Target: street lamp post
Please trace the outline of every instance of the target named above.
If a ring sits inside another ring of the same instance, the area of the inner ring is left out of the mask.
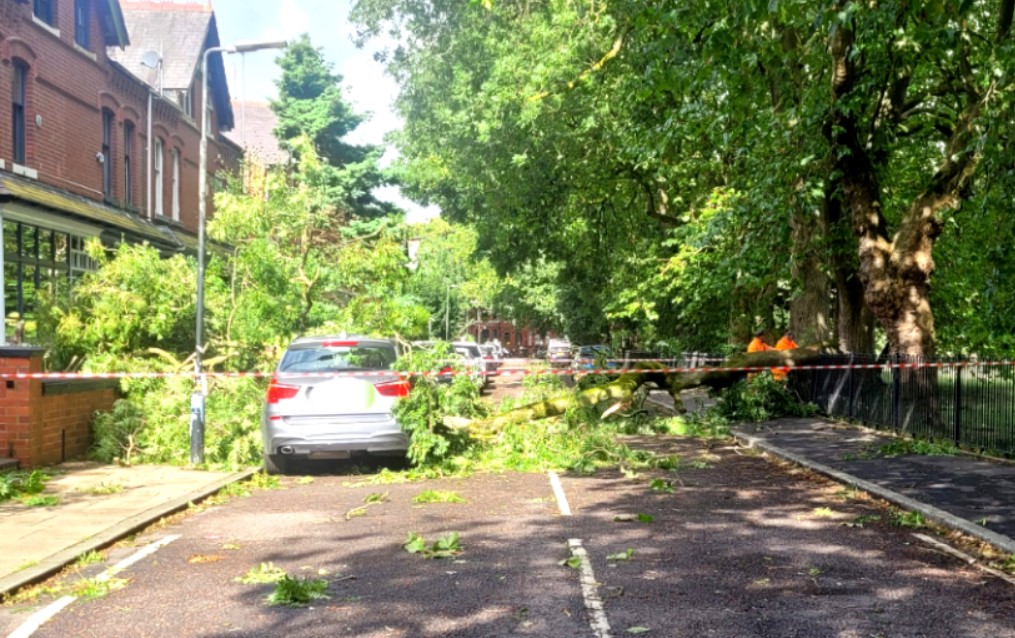
[[[208,111],[208,56],[213,53],[243,53],[269,49],[281,49],[287,46],[286,41],[236,43],[230,46],[210,47],[203,52],[201,68],[202,96],[199,153],[198,249],[197,296],[195,344],[195,373],[200,385],[192,396],[191,404],[190,451],[191,464],[200,464],[204,462],[205,399],[207,392],[207,381],[202,369],[203,342],[205,258],[205,230],[207,199],[207,141],[209,132]]]

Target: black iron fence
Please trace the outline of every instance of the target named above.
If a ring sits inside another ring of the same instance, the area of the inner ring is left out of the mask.
[[[1015,369],[1007,362],[997,365],[983,365],[975,360],[938,358],[931,361],[943,366],[908,368],[891,364],[928,363],[925,359],[893,358],[887,361],[871,355],[828,355],[813,364],[882,364],[876,369],[796,370],[789,374],[789,386],[805,401],[811,402],[828,415],[850,419],[869,426],[919,438],[950,441],[960,446],[1015,457]]]
[[[960,446],[1015,458],[1015,361],[1004,360],[982,363],[973,358],[946,358],[880,357],[869,354],[824,355],[805,364],[847,366],[851,364],[877,367],[818,370],[792,370],[788,376],[788,385],[803,401],[813,403],[826,415],[848,419],[874,428],[925,439],[950,441]],[[678,367],[708,367],[720,365],[724,357],[714,353],[685,352],[676,360]],[[942,364],[938,367],[899,367],[924,363]]]

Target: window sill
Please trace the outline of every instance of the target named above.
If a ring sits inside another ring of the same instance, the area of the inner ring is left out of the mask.
[[[38,180],[38,174],[37,170],[15,163],[14,163],[11,170],[15,174],[34,180]]]
[[[81,55],[86,57],[93,61],[93,62],[97,62],[97,55],[94,53],[83,47],[78,43],[74,41],[73,47],[75,51]]]
[[[58,39],[61,37],[61,33],[59,29],[51,25],[39,18],[33,13],[32,18],[33,23],[35,24]]]
[[[174,219],[171,217],[166,216],[162,214],[156,213],[155,216],[155,221],[167,225],[176,227],[183,228],[183,223],[179,220]]]

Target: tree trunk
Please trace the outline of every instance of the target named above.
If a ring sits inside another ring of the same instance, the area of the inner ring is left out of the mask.
[[[819,244],[822,238],[822,229],[815,217],[796,208],[791,216],[792,246],[791,275],[801,286],[800,292],[790,301],[790,327],[802,343],[822,343],[830,337],[830,283],[825,271]]]
[[[933,246],[942,229],[940,213],[958,205],[979,164],[978,141],[982,108],[997,89],[997,78],[991,79],[988,86],[973,75],[965,49],[957,51],[953,65],[963,88],[954,96],[961,105],[945,141],[940,165],[902,217],[896,234],[890,235],[883,212],[875,156],[882,168],[892,158],[889,150],[870,143],[860,134],[861,109],[854,90],[868,90],[868,85],[857,81],[871,79],[857,64],[864,57],[855,50],[852,22],[845,20],[838,23],[831,36],[832,95],[830,136],[837,174],[841,175],[842,195],[859,242],[859,272],[868,307],[886,331],[893,353],[915,356],[933,356],[935,339],[933,315],[929,297],[931,276],[934,270]],[[878,107],[887,98],[882,122],[874,121],[884,127],[898,127],[910,84],[909,69],[899,68],[880,94]],[[998,16],[997,42],[1008,38],[1015,1],[1002,0]],[[843,10],[851,0],[839,0],[836,7]]]
[[[834,344],[821,344],[785,351],[767,351],[734,355],[725,362],[721,369],[689,373],[665,374],[652,369],[662,367],[659,363],[643,362],[637,365],[645,368],[644,372],[625,373],[608,384],[579,392],[573,397],[567,396],[549,399],[516,408],[490,418],[472,421],[455,417],[446,418],[444,423],[447,427],[468,430],[471,435],[482,437],[492,436],[510,424],[548,418],[564,414],[574,399],[585,406],[594,406],[606,402],[628,402],[632,400],[634,392],[645,383],[652,382],[668,391],[673,399],[679,412],[684,412],[680,391],[707,385],[714,390],[730,387],[749,373],[735,368],[752,367],[782,367],[809,364],[825,354],[838,351]]]
[[[874,353],[874,318],[864,300],[864,291],[856,266],[855,238],[849,225],[844,218],[842,204],[841,179],[830,178],[826,187],[822,207],[822,221],[824,234],[831,247],[828,254],[829,266],[834,278],[837,301],[835,337],[838,341],[841,351],[852,353]],[[835,175],[831,167],[828,174]]]

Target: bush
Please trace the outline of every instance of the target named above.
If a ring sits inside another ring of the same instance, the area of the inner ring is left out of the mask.
[[[437,464],[449,457],[464,450],[468,443],[467,434],[450,430],[444,426],[444,417],[451,416],[471,418],[484,415],[485,409],[479,400],[480,388],[468,375],[454,375],[449,383],[440,377],[440,372],[449,368],[455,372],[463,372],[464,368],[452,359],[451,349],[447,344],[439,343],[431,350],[417,350],[398,360],[396,368],[408,374],[412,388],[408,396],[398,401],[394,409],[394,415],[402,428],[411,438],[407,457],[416,465]]]
[[[91,457],[105,462],[185,464],[189,462],[190,403],[195,384],[189,379],[180,377],[162,380],[147,380],[128,389],[125,397],[116,402],[111,412],[98,414],[93,422],[94,438]],[[213,378],[209,380],[209,393],[206,406],[205,458],[208,465],[235,468],[258,464],[261,458],[259,413],[263,396],[263,383],[254,379]]]
[[[774,380],[769,372],[764,372],[750,379],[739,382],[732,387],[723,391],[715,408],[717,414],[732,423],[747,422],[757,422],[785,416],[806,416],[814,414],[816,410],[813,405],[803,403],[782,383]]]

